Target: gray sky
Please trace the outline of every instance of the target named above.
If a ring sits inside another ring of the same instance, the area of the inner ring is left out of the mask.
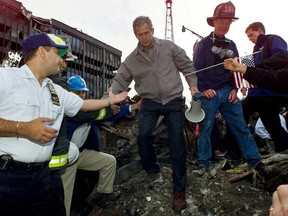
[[[23,3],[24,7],[35,15],[44,18],[53,18],[79,30],[93,37],[122,51],[122,62],[135,47],[137,42],[132,30],[132,23],[135,18],[140,15],[146,15],[150,17],[153,23],[155,31],[154,36],[161,38],[165,38],[166,7],[165,0],[65,0],[17,0]],[[252,53],[253,44],[249,41],[245,33],[246,27],[251,23],[257,21],[261,21],[265,26],[267,34],[276,34],[288,41],[287,12],[287,8],[284,0],[262,1],[264,0],[233,0],[232,2],[236,8],[235,16],[240,18],[232,24],[229,32],[226,36],[234,41],[237,45],[240,56]],[[213,16],[214,9],[218,4],[229,1],[213,0],[173,0],[172,9],[174,40],[175,43],[185,49],[189,57],[192,57],[192,48],[198,37],[187,31],[182,33],[182,25],[205,37],[214,29],[206,23],[206,18]],[[191,97],[187,89],[187,85],[184,81],[185,91],[187,98]]]

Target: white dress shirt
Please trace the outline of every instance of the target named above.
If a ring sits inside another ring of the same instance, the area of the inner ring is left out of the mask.
[[[270,135],[263,124],[261,119],[259,118],[261,117],[259,117],[256,123],[255,128],[255,132],[260,138],[267,139],[271,139],[271,136]],[[287,128],[287,127],[285,119],[281,114],[279,114],[281,125],[288,133]]]

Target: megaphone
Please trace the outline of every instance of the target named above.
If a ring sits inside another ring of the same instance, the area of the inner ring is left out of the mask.
[[[200,122],[204,119],[205,115],[205,113],[203,109],[201,109],[201,104],[202,96],[201,92],[195,92],[192,97],[191,106],[191,107],[186,110],[185,113],[185,117],[191,122],[196,123]]]

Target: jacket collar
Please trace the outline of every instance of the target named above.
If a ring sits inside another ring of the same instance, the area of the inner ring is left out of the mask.
[[[138,42],[136,49],[131,53],[136,56],[139,52],[139,51],[142,52],[142,45]],[[154,37],[153,38],[153,46],[161,46],[162,43],[158,38]]]

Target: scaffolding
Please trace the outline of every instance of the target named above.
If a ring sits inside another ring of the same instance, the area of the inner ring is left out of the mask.
[[[170,40],[174,42],[173,24],[172,11],[172,0],[167,0],[165,1],[166,5],[166,16],[165,33],[165,39]]]

